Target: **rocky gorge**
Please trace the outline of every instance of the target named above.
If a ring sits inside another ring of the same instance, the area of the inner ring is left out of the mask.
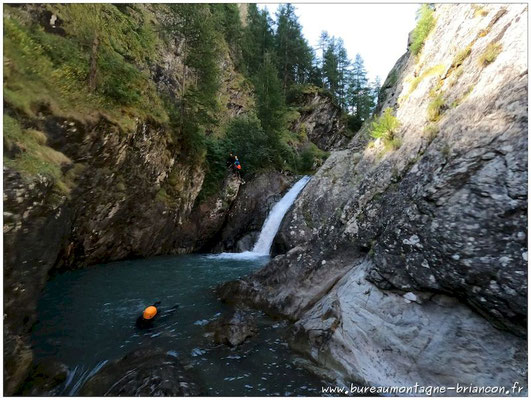
[[[505,385],[527,382],[527,126],[526,5],[481,5],[447,5],[435,6],[436,25],[418,56],[408,52],[398,61],[382,88],[378,110],[391,110],[400,124],[395,133],[400,145],[389,149],[382,139],[371,140],[367,123],[344,150],[333,151],[286,216],[276,241],[286,252],[251,276],[222,285],[217,291],[224,301],[251,305],[294,321],[293,347],[313,361],[317,371],[345,384],[407,386],[422,383],[445,386],[466,385]],[[485,61],[485,53],[495,46],[499,51],[494,60]]]
[[[330,152],[284,219],[273,246],[274,259],[259,271],[216,288],[222,301],[244,308],[251,307],[292,322],[291,348],[310,361],[307,366],[318,375],[345,385],[406,386],[422,383],[447,386],[462,384],[512,386],[513,382],[527,383],[527,124],[526,5],[452,5],[435,6],[436,24],[417,56],[408,50],[398,61],[381,88],[376,115],[355,134],[349,133],[338,105],[318,91],[302,93],[290,129],[323,152]],[[127,125],[108,112],[65,112],[52,103],[35,101],[25,112],[16,102],[6,101],[7,115],[37,138],[42,148],[60,162],[60,181],[42,173],[29,176],[8,161],[4,166],[4,394],[54,394],[53,387],[23,391],[25,379],[42,373],[34,362],[28,336],[36,320],[36,303],[50,275],[99,263],[159,255],[250,250],[270,209],[298,178],[291,171],[263,171],[243,181],[226,170],[216,193],[202,196],[209,171],[208,163],[192,156],[186,144],[172,136],[169,125],[146,115],[133,114]],[[82,395],[196,395],[202,393],[176,357],[155,349],[136,351],[103,367],[82,390]],[[247,84],[227,44],[221,56],[220,125],[255,109],[252,87]],[[158,47],[156,57],[142,65],[154,87],[162,93],[179,93],[184,85],[183,43],[176,39]],[[238,345],[260,330],[239,311],[210,324],[217,342]],[[24,6],[18,12],[54,35],[65,35],[62,17],[37,6]],[[391,143],[371,136],[372,126],[389,111],[399,123]],[[128,14],[161,22],[165,17],[156,6],[142,5]],[[5,157],[11,160],[29,151],[23,143],[4,139]],[[63,367],[51,365],[51,379],[65,379]],[[128,364],[138,365],[135,377],[129,374]],[[237,339],[225,336],[227,327],[236,333]],[[159,380],[175,380],[178,385],[166,385]]]
[[[119,119],[109,111],[64,110],[50,99],[31,101],[29,111],[13,100],[5,99],[7,114],[4,120],[10,130],[4,137],[5,159],[14,160],[35,150],[19,136],[30,132],[38,137],[37,157],[43,158],[42,165],[57,163],[59,178],[37,173],[28,174],[24,167],[11,161],[4,163],[4,329],[5,390],[7,395],[16,392],[32,365],[32,352],[28,343],[28,334],[35,321],[36,300],[51,273],[108,261],[165,254],[182,254],[211,248],[219,242],[226,248],[238,248],[236,241],[253,234],[253,230],[258,231],[274,201],[293,181],[293,175],[273,172],[260,174],[248,182],[239,196],[241,181],[227,172],[218,192],[205,198],[199,199],[208,167],[188,153],[184,144],[173,137],[167,124],[148,116],[129,116],[125,119]],[[177,39],[160,46],[152,61],[143,66],[152,84],[161,93],[179,93],[183,84],[184,59],[180,48],[183,44]],[[218,118],[223,122],[254,109],[252,91],[236,68],[230,52],[224,51],[219,61],[223,69],[220,92],[224,103]],[[51,10],[45,5],[24,5],[11,8],[7,21],[27,21],[61,40],[71,32],[68,10]],[[165,8],[142,5],[120,9],[129,19],[164,21]],[[15,57],[7,52],[8,67],[17,72]],[[329,106],[332,120],[337,117],[337,111]]]

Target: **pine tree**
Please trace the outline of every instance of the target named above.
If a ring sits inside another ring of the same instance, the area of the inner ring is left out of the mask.
[[[345,111],[347,107],[347,97],[348,83],[350,76],[350,61],[348,58],[347,52],[343,45],[343,41],[341,38],[336,41],[337,72],[338,80],[337,96],[338,102],[340,106]]]
[[[241,41],[243,33],[243,28],[241,23],[240,14],[237,4],[233,3],[211,3],[209,6],[215,21],[217,31],[218,30],[222,33],[226,41],[229,45],[233,54],[239,56],[239,52],[241,45]]]
[[[220,76],[218,56],[219,52],[220,34],[216,29],[216,21],[208,4],[188,4],[183,3],[171,5],[171,14],[168,19],[166,27],[169,33],[182,38],[184,58],[180,97],[177,102],[179,110],[172,113],[172,123],[184,145],[197,154],[203,146],[203,138],[202,131],[215,122],[215,116],[218,106],[217,95],[220,85]]]
[[[302,29],[295,14],[295,7],[289,3],[280,5],[277,14],[277,28],[275,36],[275,45],[278,63],[278,68],[283,85],[284,91],[294,83],[304,83],[308,80],[310,71],[312,67],[313,54],[311,49],[302,35]]]
[[[267,9],[261,10],[257,8],[256,4],[250,3],[248,8],[247,23],[243,33],[242,48],[243,57],[248,76],[254,76],[261,67],[266,53],[271,54],[274,50],[274,36],[272,28],[272,21]]]
[[[359,129],[365,120],[367,120],[370,116],[374,107],[374,101],[373,92],[369,86],[363,59],[359,54],[357,54],[354,61],[351,74],[349,92],[349,108],[352,115],[350,119],[350,127],[355,131]]]
[[[324,86],[326,88],[335,96],[336,96],[339,85],[339,78],[338,67],[339,63],[336,50],[335,38],[331,37],[333,38],[329,38],[326,49],[323,56],[323,65],[322,70]]]
[[[284,126],[285,100],[282,88],[281,82],[278,77],[277,71],[271,55],[272,54],[266,53],[263,63],[254,80],[254,84],[257,98],[257,106],[258,116],[266,133],[273,136],[280,133]],[[273,143],[274,139],[270,142]]]

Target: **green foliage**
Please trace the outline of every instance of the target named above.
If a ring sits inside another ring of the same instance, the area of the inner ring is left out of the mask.
[[[502,48],[501,44],[493,42],[492,42],[487,45],[487,46],[483,54],[480,56],[479,61],[480,65],[485,66],[486,66],[494,61],[501,52]]]
[[[214,19],[214,22],[217,30],[222,33],[226,41],[234,52],[232,53],[237,53],[241,43],[243,32],[238,5],[234,3],[211,3],[209,6]]]
[[[320,150],[314,143],[310,142],[306,145],[305,145],[299,155],[299,160],[298,171],[301,173],[312,173],[315,169],[316,166],[320,166],[327,157],[329,153]]]
[[[233,151],[229,141],[225,139],[218,139],[211,136],[207,137],[205,142],[206,146],[206,172],[205,177],[201,191],[198,197],[198,201],[200,202],[217,193],[220,189],[227,172],[226,161],[230,152]]]
[[[68,113],[76,112],[81,117],[95,111],[102,111],[111,119],[123,126],[131,126],[135,116],[145,117],[148,112],[153,119],[163,122],[168,118],[150,79],[133,63],[147,59],[156,42],[153,31],[148,27],[139,28],[138,19],[123,14],[113,5],[54,4],[47,6],[64,21],[65,36],[45,32],[40,26],[31,22],[21,10],[8,6],[4,7],[4,56],[7,61],[5,70],[7,78],[4,82],[4,100],[8,106],[31,116],[40,103]],[[97,69],[94,94],[89,92],[88,81],[91,53],[95,56]],[[92,49],[91,42],[96,35],[100,38],[99,45]]]
[[[275,34],[275,48],[276,52],[278,69],[284,90],[294,83],[304,83],[308,81],[313,59],[312,50],[302,34],[302,29],[295,14],[295,10],[293,4],[280,4],[277,13],[277,28]]]
[[[390,142],[394,139],[396,132],[400,126],[400,122],[392,113],[392,108],[386,108],[382,114],[373,122],[369,131],[370,136],[376,139],[381,139],[385,142]]]
[[[262,127],[259,119],[253,115],[247,115],[241,117],[235,118],[228,126],[226,135],[230,149],[234,154],[238,156],[242,164],[242,171],[246,174],[253,174],[268,167],[272,166],[275,159],[275,154],[279,149],[278,143],[273,143]]]
[[[444,98],[443,94],[439,94],[435,96],[435,97],[429,104],[427,110],[428,115],[428,119],[433,122],[434,122],[438,121],[444,112],[444,111],[446,107]]]
[[[274,53],[274,36],[272,28],[272,21],[267,9],[259,10],[256,4],[251,3],[248,5],[247,26],[243,29],[242,48],[242,55],[247,74],[250,77],[255,76],[261,67],[264,61],[265,55]]]
[[[410,51],[415,55],[419,53],[423,46],[424,42],[428,35],[435,26],[435,19],[433,9],[427,4],[422,4],[418,12],[418,19],[417,24],[412,34],[412,41],[410,45]]]
[[[24,175],[30,177],[39,174],[45,175],[52,179],[57,183],[62,179],[61,165],[71,164],[70,159],[63,154],[54,150],[46,145],[46,137],[41,131],[22,129],[18,121],[5,113],[3,116],[4,162],[5,165],[15,169]]]
[[[397,149],[401,146],[401,140],[395,135],[400,126],[400,122],[392,113],[392,108],[386,108],[379,118],[373,121],[369,129],[369,135],[375,139],[381,139],[384,146],[384,151],[379,155],[381,156],[384,152]],[[369,141],[369,147],[373,147],[374,143]]]
[[[278,140],[279,133],[285,128],[285,112],[286,114],[285,99],[281,83],[278,77],[276,68],[269,54],[266,54],[263,65],[253,80],[255,88],[257,104],[257,113],[264,130],[271,138],[271,143]]]
[[[98,60],[99,67],[102,75],[99,91],[105,96],[113,102],[117,104],[125,105],[129,106],[139,104],[141,100],[142,89],[146,86],[144,78],[139,70],[130,64],[126,63],[121,56],[113,52],[105,52]]]
[[[348,106],[354,110],[353,114],[354,120],[360,125],[370,117],[378,96],[379,86],[378,82],[374,88],[369,86],[363,60],[359,54],[357,54],[350,75],[350,79],[348,91],[349,97]],[[352,131],[357,131],[358,130],[351,126]]]

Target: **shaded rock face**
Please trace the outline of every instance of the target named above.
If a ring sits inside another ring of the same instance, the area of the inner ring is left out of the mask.
[[[255,335],[259,332],[254,319],[251,314],[240,309],[236,309],[235,311],[228,315],[223,316],[218,320],[209,323],[205,328],[212,337],[215,343],[228,345],[232,347],[242,344],[246,339]]]
[[[227,301],[247,303],[296,321],[296,338],[292,344],[340,381],[392,385],[419,383],[440,384],[510,385],[527,380],[527,85],[525,5],[485,5],[486,15],[477,15],[471,5],[444,5],[436,7],[437,23],[418,58],[406,54],[395,66],[396,80],[383,91],[378,109],[392,108],[401,125],[395,135],[402,141],[399,149],[387,150],[379,139],[371,144],[366,125],[344,150],[334,151],[303,191],[282,224],[276,244],[288,251],[251,276],[222,286],[218,293]],[[487,65],[482,58],[490,43],[499,44],[500,54]],[[470,44],[470,51],[458,68],[455,63],[458,53]],[[435,117],[428,112],[437,96],[442,103]]]
[[[306,93],[297,102],[300,116],[292,125],[291,130],[295,132],[305,133],[310,141],[311,141],[321,149],[326,151],[334,149],[338,149],[346,146],[350,139],[347,135],[346,123],[341,118],[341,111],[340,107],[336,105],[330,97],[319,93]]]
[[[97,373],[85,383],[80,392],[81,396],[195,396],[200,395],[200,389],[176,358],[160,349],[147,349],[137,350],[127,355],[122,359],[106,365]]]
[[[240,193],[232,205],[220,234],[215,239],[218,243],[214,248],[214,252],[231,251],[241,252],[251,250],[261,230],[263,224],[274,204],[279,201],[283,194],[295,180],[294,177],[289,177],[283,174],[276,172],[268,172],[260,175],[240,188]]]

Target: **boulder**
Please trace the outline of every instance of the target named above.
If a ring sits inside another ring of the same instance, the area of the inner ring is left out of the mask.
[[[228,345],[232,347],[242,344],[246,339],[255,335],[259,332],[254,319],[250,313],[237,308],[234,312],[224,316],[217,320],[210,323],[205,327],[212,337],[215,343]]]

